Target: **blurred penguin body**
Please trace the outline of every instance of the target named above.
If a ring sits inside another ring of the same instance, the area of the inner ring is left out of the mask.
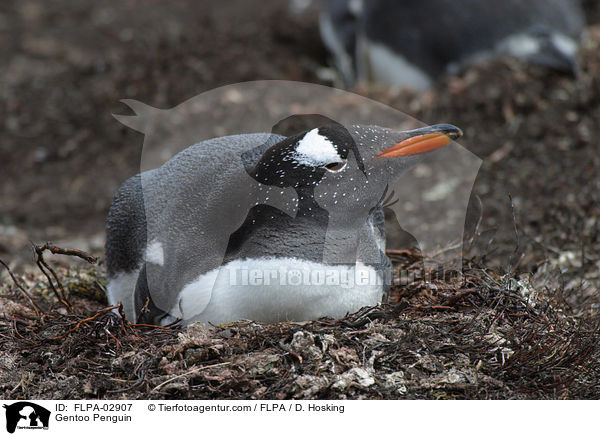
[[[455,72],[464,66],[501,56],[511,56],[536,64],[566,72],[575,72],[577,68],[577,46],[585,24],[582,10],[577,0],[508,0],[500,2],[491,2],[484,0],[408,0],[400,2],[392,0],[371,0],[362,2],[360,8],[353,7],[346,1],[346,17],[353,16],[354,44],[345,43],[346,51],[342,52],[339,47],[328,42],[334,37],[323,38],[334,59],[334,65],[340,65],[339,59],[352,58],[353,74],[342,72],[347,84],[352,85],[353,81],[395,85],[420,90],[427,89],[442,74]],[[327,28],[329,34],[336,34],[337,27],[344,40],[348,40],[348,18],[342,21],[343,0],[327,2],[321,18],[321,29]]]

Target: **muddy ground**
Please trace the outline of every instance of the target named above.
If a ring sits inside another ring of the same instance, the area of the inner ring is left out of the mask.
[[[128,97],[165,109],[216,86],[254,79],[285,79],[327,84],[326,53],[319,41],[313,8],[293,14],[284,1],[265,1],[260,8],[239,0],[203,5],[196,2],[127,1],[123,2],[21,1],[5,1],[0,8],[1,141],[0,258],[16,272],[19,283],[32,294],[38,308],[34,308],[3,269],[1,273],[0,394],[3,398],[599,398],[600,347],[597,322],[600,303],[600,161],[597,142],[600,117],[600,15],[596,2],[586,1],[590,37],[581,50],[581,74],[572,78],[505,59],[466,70],[456,77],[444,78],[432,92],[420,95],[373,87],[355,90],[429,123],[449,122],[460,126],[466,134],[461,143],[484,160],[471,197],[465,235],[465,282],[438,281],[436,288],[419,281],[394,288],[389,305],[339,321],[267,325],[240,323],[212,328],[162,329],[132,326],[112,313],[102,312],[104,276],[102,261],[103,221],[113,193],[121,182],[137,172],[143,136],[119,124],[110,113],[128,113],[119,100]],[[67,256],[45,255],[63,283],[73,312],[61,305],[33,261],[30,242],[45,242],[87,250],[100,257],[97,267]],[[396,269],[421,268],[416,249],[396,253]],[[388,248],[408,249],[392,239]]]

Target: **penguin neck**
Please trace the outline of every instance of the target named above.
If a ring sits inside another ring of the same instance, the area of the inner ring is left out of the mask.
[[[314,187],[310,186],[311,187],[303,187],[295,188],[298,196],[298,206],[297,217],[314,217],[318,214],[327,213],[316,201],[314,197]]]

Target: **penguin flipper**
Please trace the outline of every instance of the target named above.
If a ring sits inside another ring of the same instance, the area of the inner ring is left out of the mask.
[[[107,273],[107,286],[106,291],[109,304],[114,305],[122,302],[125,316],[131,320],[135,319],[133,296],[134,287],[142,265],[146,243],[146,220],[140,175],[136,175],[124,182],[117,192],[110,207],[106,223],[106,239],[105,250]]]
[[[141,179],[141,175],[137,175],[124,182],[115,195],[109,211],[106,223],[106,254],[107,272],[110,277],[122,272],[129,272],[138,270],[142,261],[144,249],[146,245],[146,220]]]

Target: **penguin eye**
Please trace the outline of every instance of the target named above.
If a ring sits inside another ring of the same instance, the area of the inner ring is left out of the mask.
[[[324,168],[331,172],[338,172],[342,170],[346,165],[346,161],[341,161],[343,162],[333,162],[328,164],[324,166]]]

